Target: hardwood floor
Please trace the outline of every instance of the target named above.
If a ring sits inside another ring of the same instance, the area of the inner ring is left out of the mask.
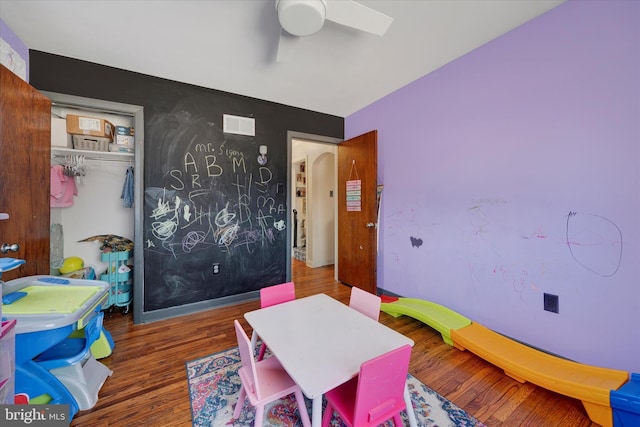
[[[236,346],[233,319],[239,319],[246,331],[251,329],[242,316],[245,312],[259,308],[259,301],[248,302],[157,322],[134,326],[131,314],[126,315],[116,312],[105,315],[105,328],[111,332],[116,344],[113,354],[101,361],[114,371],[100,391],[98,403],[90,410],[78,412],[70,426],[191,426],[191,418],[185,362]],[[521,384],[506,376],[502,371],[471,353],[460,351],[445,344],[437,332],[420,322],[408,317],[394,318],[383,312],[380,316],[381,322],[413,339],[416,343],[411,356],[410,373],[427,385],[470,413],[488,426],[582,427],[593,426],[580,402],[527,383]],[[293,274],[297,298],[322,292],[348,304],[350,288],[333,280],[333,266],[308,269],[303,262],[294,260]]]

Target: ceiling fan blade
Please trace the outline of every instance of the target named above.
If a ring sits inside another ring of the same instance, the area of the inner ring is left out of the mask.
[[[339,1],[327,1],[326,19],[337,23],[343,25],[380,36],[384,35],[394,19],[366,6],[351,0],[341,0]]]
[[[295,53],[296,47],[301,37],[291,35],[282,28],[280,36],[277,53],[277,62],[286,62],[292,59]]]

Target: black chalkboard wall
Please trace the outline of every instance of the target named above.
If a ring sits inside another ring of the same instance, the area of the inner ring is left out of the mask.
[[[145,291],[145,307],[157,309],[256,290],[262,286],[285,281],[287,212],[286,181],[286,151],[275,149],[268,150],[266,165],[258,164],[259,145],[272,146],[266,141],[273,141],[278,135],[269,135],[267,119],[252,115],[257,124],[256,137],[224,134],[220,126],[224,108],[211,102],[208,96],[192,95],[180,101],[169,111],[155,113],[147,123],[146,139],[152,141],[156,149],[145,154],[149,168],[145,168],[145,265],[159,267],[145,270],[145,282],[155,283]]]
[[[287,130],[339,138],[343,137],[344,122],[342,118],[252,98],[204,88],[32,50],[30,54],[30,84],[40,90],[143,106],[145,123],[144,160],[144,207],[140,207],[144,226],[144,312],[150,312],[252,291],[286,279],[288,189],[287,182]],[[221,132],[223,113],[255,119],[255,136],[235,135]],[[268,162],[263,166],[258,163],[259,145],[266,145]]]

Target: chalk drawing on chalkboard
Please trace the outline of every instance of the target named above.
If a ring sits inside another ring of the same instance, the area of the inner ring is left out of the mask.
[[[182,277],[178,274],[173,272],[165,272],[162,276],[163,281],[165,285],[164,290],[167,294],[168,297],[173,297],[178,296],[184,293],[189,287],[188,282]]]
[[[623,248],[622,239],[622,233],[619,227],[609,219],[599,215],[584,213],[568,212],[566,226],[566,241],[571,255],[576,262],[588,270],[603,277],[610,277],[616,274],[621,265]]]
[[[236,240],[239,228],[238,222],[235,222],[236,214],[228,210],[228,201],[224,208],[220,209],[216,215],[214,221],[216,228],[214,235],[214,240],[217,241],[219,246],[229,248],[232,242]]]
[[[200,243],[205,241],[206,235],[203,231],[189,231],[183,239],[183,244],[182,246],[184,253],[188,253],[192,251],[194,247],[196,247]]]
[[[173,208],[170,201],[166,200],[162,197],[159,197],[157,201],[157,207],[152,210],[150,217],[155,220],[151,224],[151,232],[155,238],[161,241],[165,241],[171,238],[175,233],[178,228],[178,210],[182,200],[176,195]]]
[[[152,146],[145,155],[145,163],[153,166],[145,169],[144,214],[145,270],[144,309],[154,310],[248,292],[269,284],[282,282],[286,276],[286,265],[283,261],[287,240],[288,199],[286,188],[286,160],[282,150],[269,148],[268,161],[261,164],[254,160],[261,148],[253,136],[223,133],[220,106],[211,102],[209,97],[191,93],[172,104],[164,102],[150,107],[151,114],[145,127],[145,135]],[[260,132],[262,144],[280,137],[269,132]],[[220,267],[213,278],[211,268],[215,264]]]

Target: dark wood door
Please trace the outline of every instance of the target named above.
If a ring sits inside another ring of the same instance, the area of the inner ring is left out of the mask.
[[[0,253],[0,257],[24,259],[27,263],[16,269],[2,275],[2,280],[6,281],[14,278],[39,274],[50,274],[50,207],[49,203],[50,183],[50,141],[51,105],[50,100],[6,68],[0,65],[0,212],[9,214],[9,219],[0,221],[0,245],[17,243],[21,248],[16,252]]]
[[[338,144],[338,280],[346,284],[358,287],[372,293],[377,291],[377,180],[377,131],[372,131]]]

